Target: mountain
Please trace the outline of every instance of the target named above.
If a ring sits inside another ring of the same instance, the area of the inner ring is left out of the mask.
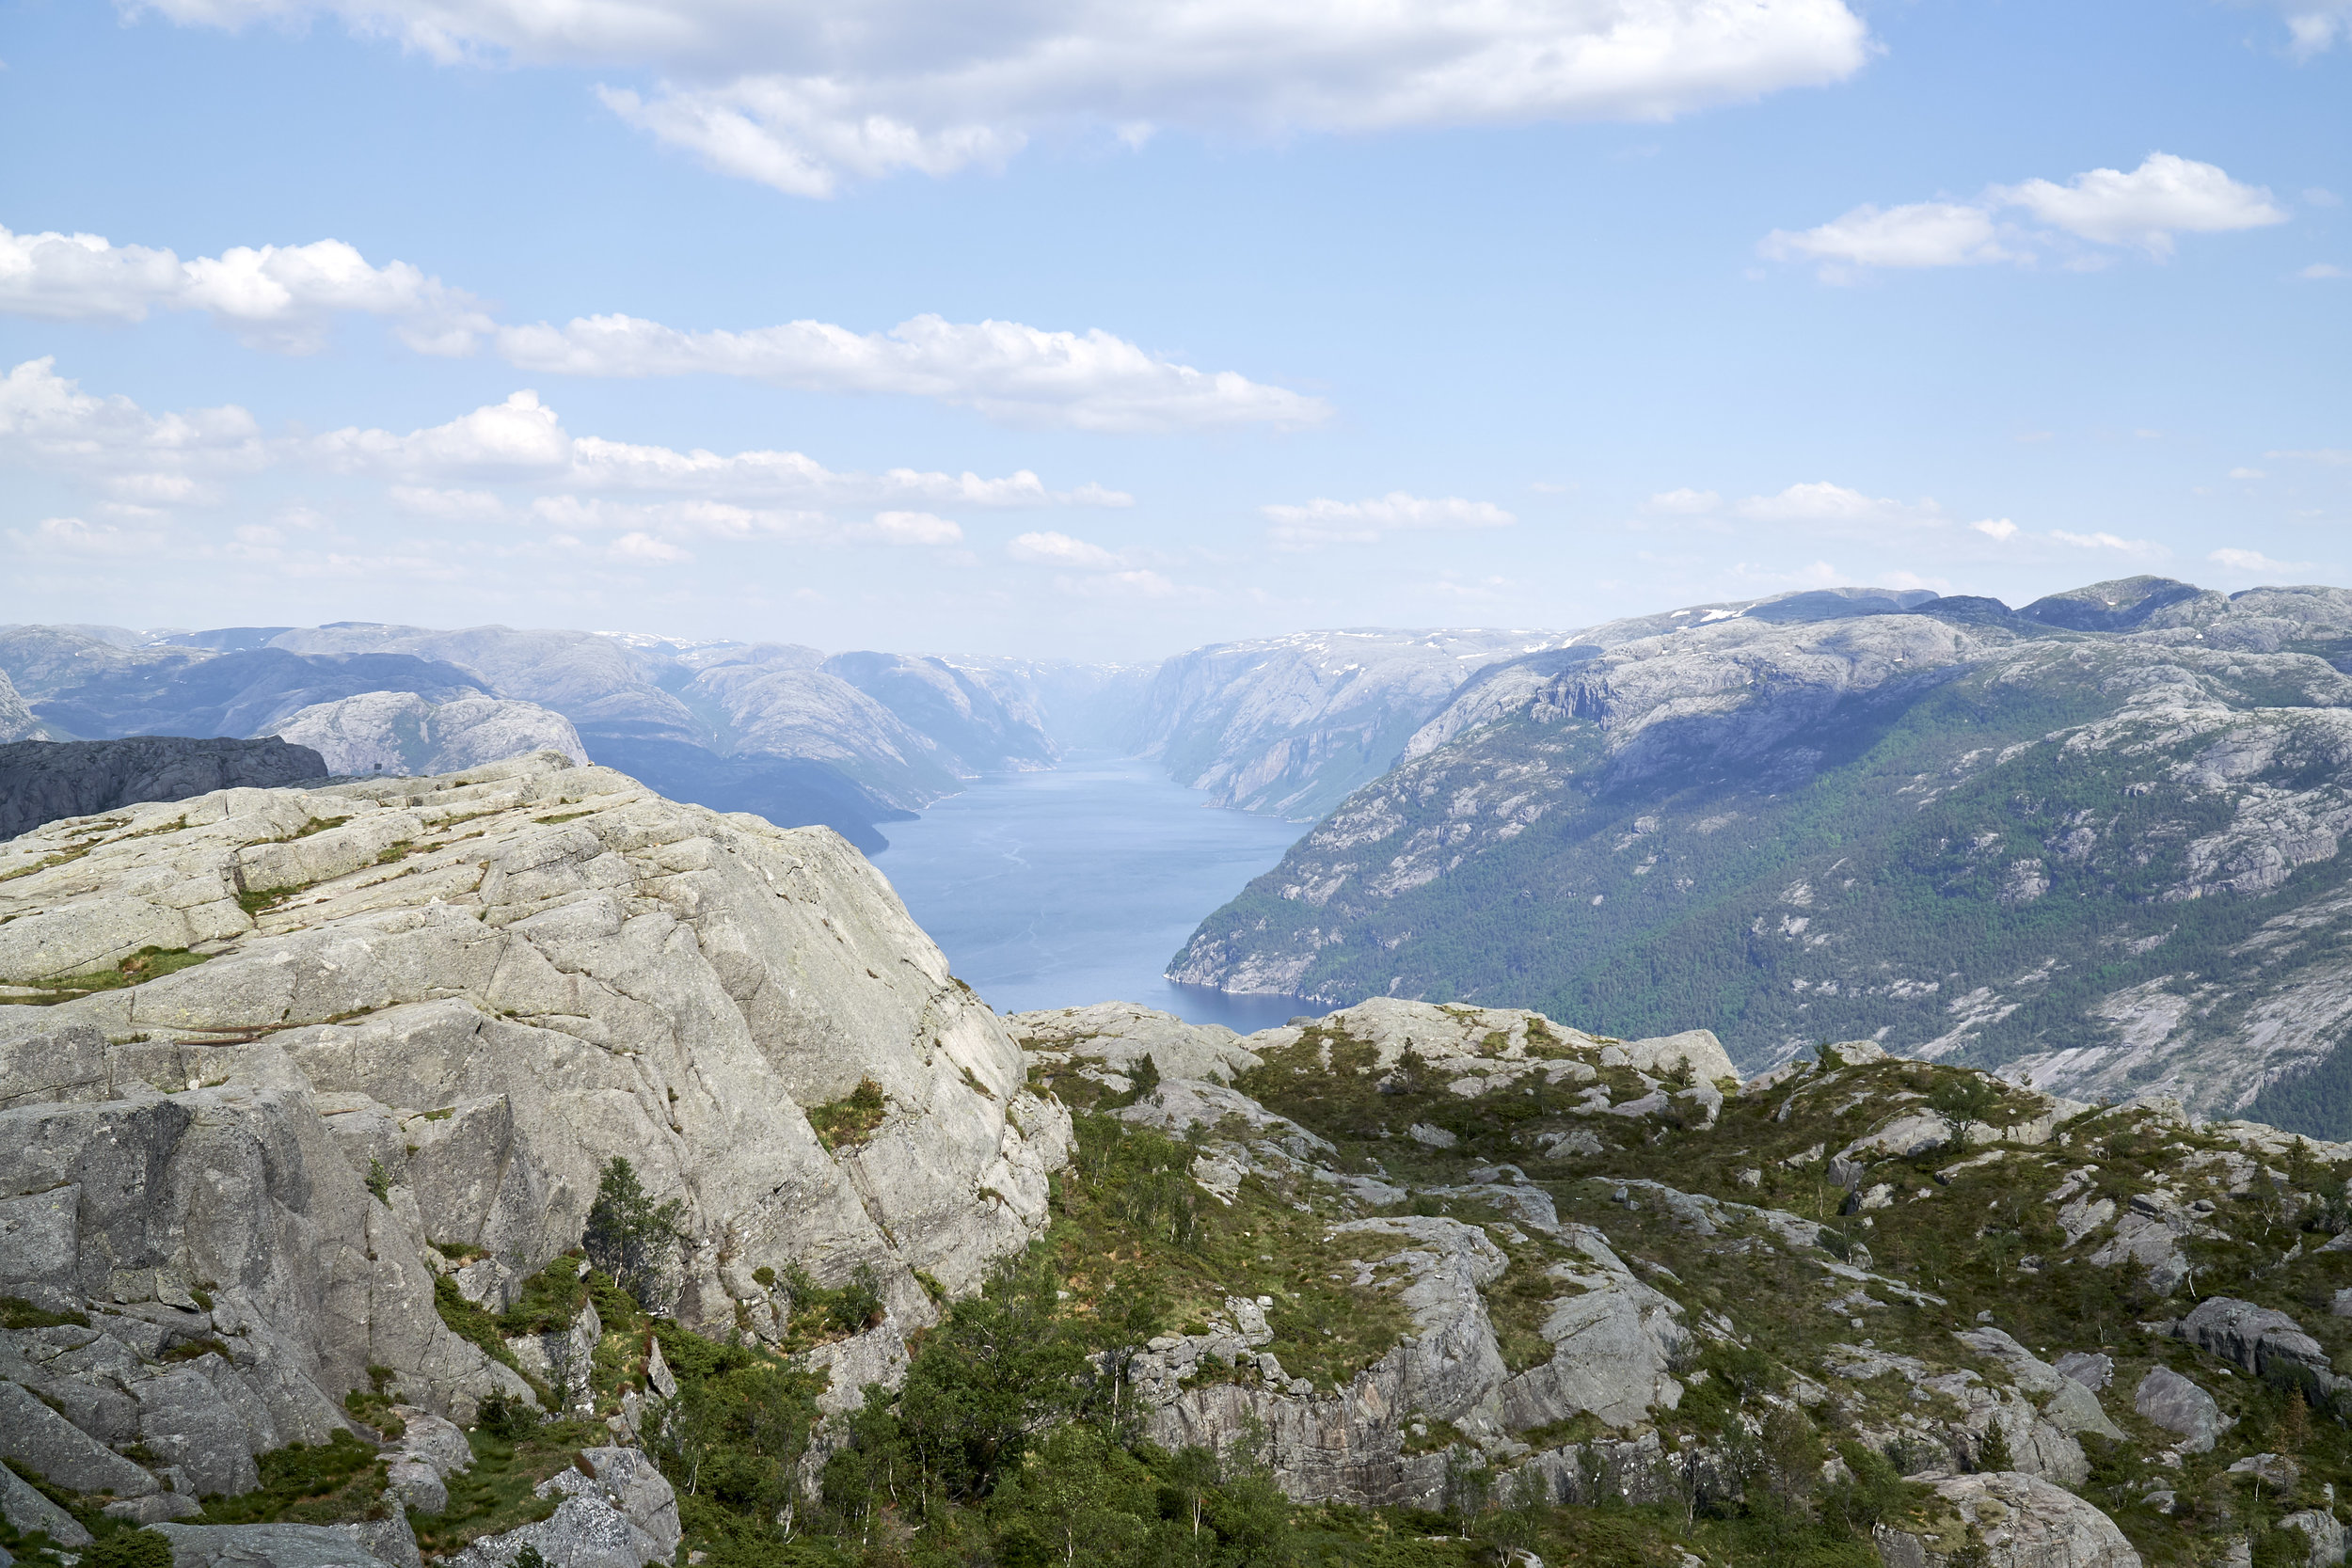
[[[42,728],[4,671],[0,671],[0,742],[15,741],[32,736]]]
[[[1821,1038],[1870,1037],[1903,1054],[1972,1063],[2087,1100],[2160,1091],[2203,1111],[2246,1111],[2306,1132],[2352,1132],[2352,1065],[2340,1051],[2352,1004],[2352,858],[2337,853],[2352,815],[2352,594],[2331,588],[2261,589],[2228,596],[2146,577],[2093,585],[2011,611],[1991,600],[1926,598],[1897,606],[1860,593],[1708,610],[1580,634],[1577,643],[1488,670],[1412,739],[1398,768],[1351,797],[1198,932],[1169,970],[1178,980],[1343,1003],[1379,995],[1545,1006],[1621,1034],[1705,1025],[1745,1065],[1770,1065]]]
[[[218,793],[55,823],[0,847],[0,1542],[25,1568],[451,1568],[834,1565],[1460,1568],[1534,1561],[1665,1568],[2141,1568],[2142,1563],[2335,1561],[2352,1475],[2352,1318],[2340,1314],[2352,1148],[2191,1116],[2163,1098],[2099,1107],[1850,1040],[1744,1081],[1706,1030],[1615,1039],[1534,1012],[1384,999],[1244,1037],[1120,1003],[1000,1019],[960,983],[873,869],[823,829],[783,830],[666,800],[611,770],[546,752],[453,775]]]
[[[1209,792],[1209,802],[1310,822],[1393,765],[1408,737],[1444,706],[1463,682],[1488,664],[1557,645],[1565,640],[1549,632],[1343,629],[1207,646],[1172,657],[1158,668],[1124,734],[1125,748],[1161,762],[1176,782]]]
[[[588,758],[574,726],[561,715],[532,704],[485,697],[468,697],[435,705],[411,693],[378,691],[302,708],[272,727],[278,737],[317,751],[333,775],[362,775],[373,772],[419,776],[462,771],[533,752],[555,751],[584,766]]]
[[[27,740],[0,745],[0,839],[15,837],[58,818],[86,816],[142,803],[176,801],[227,788],[268,788],[323,779],[330,768],[316,750],[280,740],[137,736],[112,740],[60,742]]]

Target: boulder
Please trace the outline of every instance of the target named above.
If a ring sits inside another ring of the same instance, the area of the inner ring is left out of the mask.
[[[56,1544],[69,1549],[87,1544],[92,1537],[80,1523],[6,1465],[0,1464],[0,1518],[22,1534],[43,1533]]]
[[[2329,1510],[2306,1510],[2287,1514],[2279,1521],[2280,1528],[2298,1530],[2312,1542],[2307,1561],[2309,1568],[2315,1568],[2343,1563],[2346,1555],[2347,1530]]]
[[[1916,1479],[1928,1481],[1962,1525],[1972,1526],[1983,1542],[1982,1568],[2140,1568],[2141,1559],[2111,1519],[2095,1506],[2040,1478],[2014,1472],[1989,1472],[1957,1476],[1930,1474]],[[1886,1568],[1944,1568],[1963,1560],[1962,1530],[1922,1533],[1880,1525],[1873,1537]]]
[[[2351,1385],[2334,1373],[2327,1351],[2288,1314],[2229,1297],[2216,1296],[2204,1299],[2184,1318],[2164,1324],[2166,1332],[2261,1377],[2309,1382],[2324,1392]]]
[[[21,1463],[54,1484],[85,1494],[110,1490],[119,1497],[140,1497],[161,1490],[154,1476],[97,1442],[19,1385],[0,1381],[0,1457]]]
[[[164,1523],[151,1527],[171,1543],[173,1568],[405,1568],[399,1561],[379,1557],[366,1549],[345,1528],[282,1523],[268,1523],[230,1526],[198,1526]]]
[[[1230,1084],[1236,1075],[1263,1064],[1260,1058],[1240,1043],[1241,1036],[1224,1026],[1191,1024],[1168,1013],[1124,1002],[1109,1002],[1086,1006],[1008,1014],[1004,1024],[1032,1056],[1049,1067],[1057,1059],[1093,1062],[1108,1072],[1132,1079],[1145,1057],[1151,1057],[1160,1079],[1182,1078]]]
[[[2054,1366],[2060,1374],[2095,1393],[2104,1390],[2113,1379],[2114,1359],[2103,1353],[2071,1352],[2060,1356]]]
[[[2216,1401],[2192,1381],[2165,1368],[2157,1368],[2146,1374],[2135,1393],[2135,1408],[2141,1417],[2181,1437],[2180,1449],[2185,1452],[2210,1452],[2218,1434],[2235,1423],[2222,1415]]]
[[[322,778],[329,770],[318,752],[273,737],[253,740],[167,736],[136,736],[119,739],[58,742],[22,740],[0,746],[0,841],[15,837],[55,821],[111,812],[142,802],[172,802],[228,788],[281,786]],[[0,684],[0,725],[4,725],[12,692]]]

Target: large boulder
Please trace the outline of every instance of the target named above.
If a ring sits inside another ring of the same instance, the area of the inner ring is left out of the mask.
[[[44,1007],[0,1008],[0,1291],[92,1324],[12,1335],[0,1365],[8,1453],[70,1486],[152,1494],[157,1478],[110,1449],[135,1443],[203,1492],[250,1488],[258,1453],[343,1427],[342,1396],[386,1367],[419,1410],[468,1421],[485,1394],[530,1400],[525,1382],[447,1328],[435,1303],[436,1274],[456,1272],[494,1307],[580,1239],[606,1162],[626,1155],[656,1202],[675,1202],[686,1243],[668,1286],[685,1323],[725,1330],[767,1298],[753,1271],[799,1267],[828,1285],[872,1267],[899,1334],[936,1321],[930,1282],[965,1292],[1045,1224],[1048,1174],[1067,1158],[1068,1113],[1026,1091],[1021,1051],[909,918],[882,879],[836,835],[672,804],[619,775],[545,752],[465,774],[295,790],[239,789],[52,827],[0,847],[0,983],[78,974],[155,944],[202,959]],[[464,1456],[406,1447],[393,1483],[426,1507]],[[586,1317],[561,1349],[582,1360],[598,1330]]]
[[[1874,1533],[1886,1568],[1941,1568],[1971,1560],[1984,1568],[2140,1568],[2141,1559],[2111,1519],[2095,1506],[2037,1477],[2010,1471],[1952,1476],[1923,1476],[1955,1517],[1952,1528],[1931,1533],[1880,1526]],[[1983,1544],[1980,1555],[1972,1552],[1965,1537],[1970,1527]]]
[[[2135,1408],[2141,1417],[2179,1436],[2183,1452],[2209,1452],[2219,1433],[2235,1423],[2222,1414],[2213,1397],[2187,1378],[2162,1367],[2150,1370],[2135,1392]]]
[[[2187,1315],[2164,1325],[2169,1334],[2261,1376],[2309,1383],[2320,1391],[2332,1391],[2348,1384],[2334,1372],[2327,1350],[2288,1314],[2226,1296],[2213,1296],[2199,1303]]]

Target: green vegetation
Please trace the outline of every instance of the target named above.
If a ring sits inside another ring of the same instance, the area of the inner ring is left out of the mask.
[[[56,1313],[40,1308],[21,1297],[0,1296],[0,1328],[12,1331],[61,1326],[88,1327],[87,1318],[80,1312]]]
[[[200,964],[211,956],[182,949],[167,949],[149,945],[111,965],[43,981],[36,994],[0,997],[0,1002],[46,1006],[97,992],[127,988]]]
[[[315,1445],[295,1443],[261,1456],[259,1489],[235,1497],[209,1496],[204,1500],[204,1512],[195,1523],[227,1525],[282,1521],[324,1525],[380,1515],[384,1476],[374,1449],[347,1432],[337,1431],[327,1442]]]
[[[80,1554],[81,1563],[87,1568],[170,1568],[173,1560],[169,1541],[158,1532],[144,1528],[133,1528],[111,1533],[95,1541]]]
[[[664,1309],[677,1288],[669,1269],[681,1237],[677,1222],[683,1205],[677,1198],[656,1204],[644,1192],[631,1163],[615,1155],[601,1173],[598,1194],[587,1218],[583,1242],[584,1254],[645,1311]]]
[[[1330,1003],[1391,994],[1540,1009],[1626,1038],[1711,1027],[1738,1059],[1756,1061],[1793,1042],[1864,1037],[1912,1050],[1954,1029],[1953,1002],[1982,988],[1998,997],[1963,1059],[1980,1066],[2099,1038],[2092,1005],[2134,985],[2201,997],[2181,1024],[2186,1041],[2233,1039],[2249,1008],[2302,976],[2338,963],[2347,927],[2331,901],[2352,882],[2352,855],[2303,864],[2273,890],[2182,898],[2192,843],[2235,822],[2237,796],[2190,783],[2187,765],[2213,736],[2127,736],[2135,743],[2090,750],[2044,738],[2114,713],[2111,658],[2086,651],[2080,660],[2045,660],[2027,679],[1987,669],[1893,694],[1874,707],[1847,704],[1737,762],[1659,736],[1635,763],[1613,754],[1593,721],[1513,719],[1486,726],[1364,788],[1331,819],[1351,827],[1343,849],[1302,838],[1279,865],[1202,924],[1187,953],[1308,961],[1298,990]],[[2320,1074],[2272,1085],[2254,1113],[2317,1136],[2352,1137],[2352,1062],[2339,1060]],[[1530,823],[1453,816],[1458,797],[1500,778],[1521,778],[1543,812]],[[1431,878],[1383,897],[1369,891],[1394,855],[1441,830],[1453,850]],[[2287,746],[2254,785],[2312,789],[2328,776],[2309,747]],[[2293,683],[2259,691],[2241,682],[2229,705],[2310,704]],[[2299,912],[2294,939],[2260,941],[2267,922]],[[1337,885],[1327,902],[1282,896],[1284,888]],[[2199,984],[2223,974],[2233,983],[2211,996]]]
[[[863,1143],[879,1128],[886,1113],[885,1096],[880,1085],[870,1078],[863,1078],[849,1097],[809,1109],[806,1114],[809,1124],[826,1151],[833,1152]]]
[[[467,1471],[446,1477],[449,1505],[439,1515],[409,1514],[421,1551],[431,1556],[450,1556],[478,1536],[498,1533],[550,1517],[559,1504],[533,1497],[533,1489],[547,1478],[573,1464],[580,1449],[610,1441],[610,1434],[600,1424],[585,1420],[541,1421],[527,1412],[516,1418],[485,1400],[482,1418],[468,1434],[475,1464]]]

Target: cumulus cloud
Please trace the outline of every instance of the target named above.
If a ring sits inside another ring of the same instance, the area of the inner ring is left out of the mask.
[[[224,481],[267,468],[273,460],[273,450],[247,411],[233,405],[153,416],[124,396],[95,397],[56,373],[52,357],[19,363],[0,382],[0,461],[79,479],[121,500],[142,505],[204,503],[219,499]]]
[[[2274,560],[2258,551],[2234,547],[2223,547],[2210,551],[2207,560],[2233,572],[2258,575],[2275,575],[2310,569],[2311,562],[2292,562]]]
[[[1945,267],[2003,262],[2031,264],[2076,241],[2109,246],[2134,246],[2159,260],[2170,255],[2177,234],[2234,231],[2283,223],[2290,217],[2266,188],[2238,182],[2217,166],[2156,150],[2130,171],[2096,167],[2061,183],[2040,178],[1988,188],[1978,200],[1923,202],[1885,209],[1865,204],[1821,226],[1799,231],[1775,230],[1759,242],[1759,253],[1774,260],[1817,262],[1823,281],[1849,282],[1868,269]],[[2076,248],[2070,264],[2098,265],[2101,254]],[[2024,218],[2047,226],[2037,232]]]
[[[2175,233],[2232,231],[2286,222],[2289,214],[2273,202],[2269,190],[2235,182],[2218,166],[2153,151],[2132,172],[2102,167],[2079,174],[2063,186],[2039,178],[1991,192],[2000,203],[2025,208],[2045,222],[2085,239],[2107,245],[2133,245],[2159,257],[2170,254]]]
[[[328,325],[338,313],[358,312],[391,318],[401,338],[419,352],[447,355],[469,354],[492,324],[472,297],[398,260],[377,268],[348,244],[331,239],[293,246],[233,247],[217,256],[183,261],[171,250],[116,245],[93,233],[14,233],[0,227],[0,312],[56,320],[142,321],[151,309],[200,309],[254,346],[293,354],[310,354],[324,345]]]
[[[2020,260],[2022,253],[2004,247],[1992,213],[1980,207],[1947,202],[1922,202],[1883,210],[1867,203],[1814,229],[1798,232],[1775,230],[1759,244],[1760,254],[1775,261],[1818,261],[1833,271],[1840,266],[1909,268],[1967,265]]]
[[[2052,530],[2048,537],[2061,544],[2083,549],[2110,550],[2136,557],[2155,558],[2170,554],[2165,547],[2151,541],[2127,539],[2108,531],[2078,533],[2061,530]]]
[[[2297,277],[2307,280],[2327,280],[2341,279],[2352,275],[2344,268],[2331,263],[2314,262],[2298,270]]]
[[[1669,515],[1702,515],[1720,508],[1722,498],[1718,493],[1684,487],[1653,495],[1646,503],[1646,511]]]
[[[1253,426],[1290,429],[1314,425],[1330,417],[1327,402],[1228,372],[1206,372],[1159,356],[1100,328],[1078,334],[994,320],[961,325],[929,313],[872,334],[811,320],[744,331],[688,332],[621,314],[578,318],[564,325],[497,326],[473,297],[402,261],[373,267],[354,246],[331,239],[296,246],[237,247],[183,262],[171,250],[119,245],[90,234],[16,234],[0,227],[0,312],[49,319],[141,321],[153,309],[203,309],[251,345],[298,355],[322,348],[334,316],[351,311],[392,319],[398,337],[421,353],[469,355],[488,333],[508,361],[534,372],[614,378],[704,373],[743,376],[825,392],[886,393],[932,398],[1006,423],[1126,433]]]
[[[2018,534],[2018,526],[2008,518],[1980,520],[1970,525],[1973,530],[2000,542],[2005,542]]]
[[[119,506],[137,508],[216,503],[230,481],[275,469],[320,471],[385,483],[388,500],[405,513],[447,523],[532,522],[569,528],[739,538],[785,536],[937,546],[961,542],[961,529],[937,508],[1124,507],[1132,498],[1096,485],[1055,492],[1028,469],[995,477],[896,468],[881,473],[834,471],[799,451],[757,451],[723,454],[573,436],[554,410],[527,389],[441,424],[402,433],[355,426],[320,435],[265,436],[248,412],[234,406],[153,416],[127,398],[87,394],[44,359],[24,362],[0,379],[0,462],[92,483]],[[836,526],[828,508],[874,508],[868,522]],[[500,488],[525,490],[523,499],[502,496]]]
[[[1655,120],[1853,75],[1869,55],[1867,28],[1843,0],[1406,0],[1372,8],[1335,0],[1289,0],[1271,6],[1229,0],[1031,0],[852,8],[837,0],[786,0],[759,6],[704,0],[151,0],[148,8],[182,23],[226,26],[329,13],[363,32],[389,34],[443,61],[480,59],[645,70],[660,79],[651,92],[608,87],[602,99],[623,119],[719,169],[797,196],[826,197],[847,179],[997,166],[1038,135],[1097,135],[1138,144],[1163,126],[1224,135],[1581,119]]]
[[[1420,531],[1470,531],[1509,526],[1516,522],[1514,515],[1491,503],[1454,497],[1429,499],[1396,491],[1382,497],[1349,503],[1322,497],[1302,504],[1269,504],[1261,509],[1274,525],[1269,533],[1279,548],[1302,549],[1335,544],[1366,544],[1377,542],[1391,532]]]
[[[689,332],[625,315],[604,315],[500,330],[497,348],[508,360],[528,371],[595,376],[645,376],[707,373],[740,376],[820,391],[904,394],[937,399],[1008,423],[1121,432],[1152,432],[1255,424],[1293,429],[1321,422],[1331,412],[1326,402],[1226,372],[1209,372],[1159,357],[1105,331],[1048,331],[1013,322],[950,323],[936,315],[917,316],[885,332],[863,333],[812,320],[751,330]]]
[[[1021,533],[1008,544],[1007,552],[1014,562],[1094,571],[1113,571],[1124,565],[1124,558],[1101,546],[1057,531],[1036,531]]]
[[[1931,501],[1906,503],[1888,498],[1876,498],[1851,488],[1827,482],[1795,483],[1775,495],[1749,497],[1737,504],[1740,516],[1764,522],[1822,525],[1839,529],[1929,526],[1944,521],[1941,510]]]
[[[2290,52],[2299,60],[2306,60],[2330,50],[2340,41],[2352,39],[2352,0],[2274,0],[2275,8],[2281,10],[2288,30]]]

